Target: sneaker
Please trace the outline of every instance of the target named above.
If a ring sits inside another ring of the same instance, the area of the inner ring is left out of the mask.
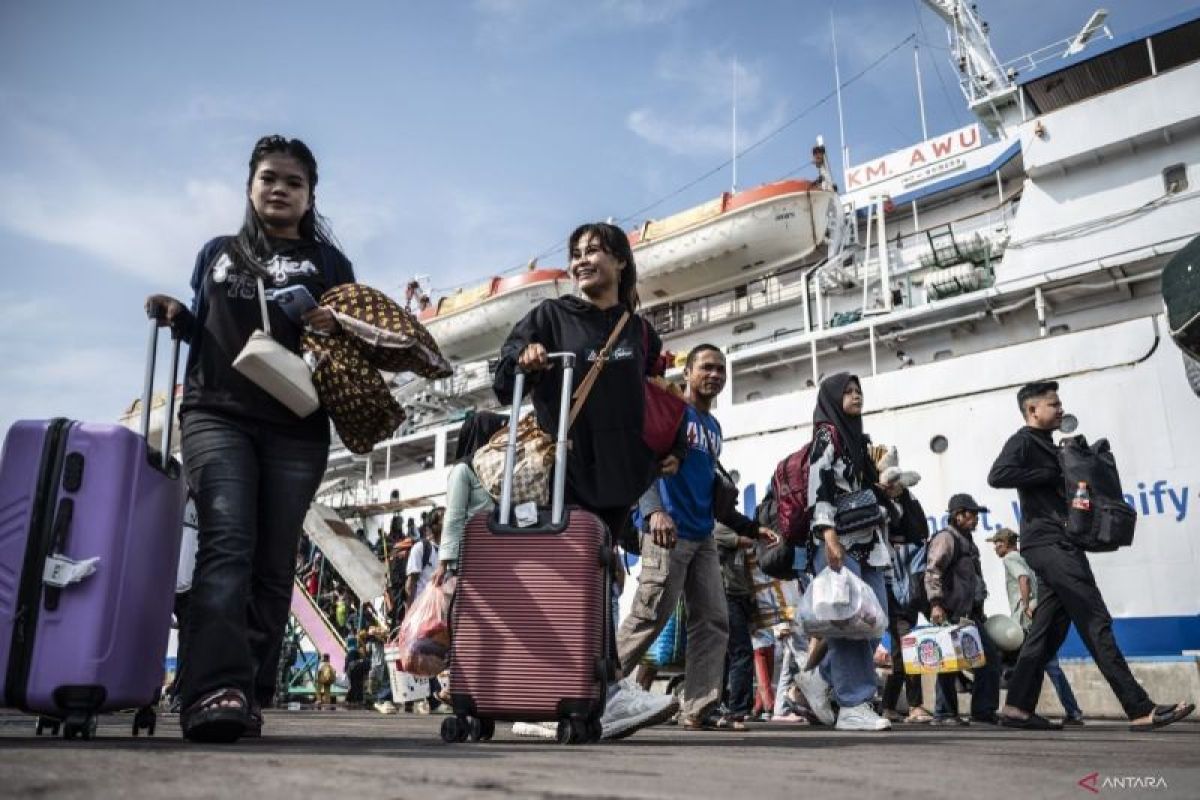
[[[770,721],[773,723],[800,724],[807,724],[808,720],[805,716],[791,711],[786,711],[783,713],[772,717]]]
[[[815,715],[822,725],[832,726],[835,724],[836,719],[830,703],[830,694],[831,688],[820,674],[819,670],[815,669],[810,671],[802,669],[796,680],[808,703],[810,709]]]
[[[431,706],[428,700],[421,700],[414,703],[414,712],[421,715],[429,715],[431,712]]]
[[[397,707],[390,701],[375,702],[373,708],[381,714],[393,714],[397,713]]]
[[[970,726],[970,721],[956,715],[948,716],[935,716],[932,724],[936,726],[946,726],[950,727],[963,726]]]
[[[678,701],[673,695],[664,695],[652,694],[641,689],[631,679],[626,679],[616,684],[606,703],[605,711],[601,720],[603,733],[602,738],[609,740],[624,738],[643,728],[659,724],[670,718],[678,709]]]
[[[837,717],[836,730],[863,731],[882,731],[891,729],[891,723],[887,720],[875,713],[868,702],[855,706],[841,708]]]
[[[971,714],[971,721],[977,723],[993,725],[999,725],[1000,718],[997,712],[988,712],[987,713],[977,714]]]
[[[1065,727],[1083,727],[1085,723],[1083,715],[1079,715],[1075,716],[1067,716],[1062,721],[1062,725]]]
[[[557,723],[551,722],[522,722],[518,721],[513,723],[512,728],[512,733],[518,737],[548,739],[553,740],[557,738]]]

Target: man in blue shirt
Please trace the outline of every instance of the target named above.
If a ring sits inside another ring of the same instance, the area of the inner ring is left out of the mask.
[[[638,588],[629,615],[624,619],[616,640],[623,673],[631,674],[669,619],[682,594],[687,607],[687,641],[684,691],[682,700],[683,726],[687,729],[701,729],[713,726],[709,716],[719,702],[728,634],[728,618],[718,552],[713,534],[716,519],[748,538],[763,536],[776,541],[775,534],[737,512],[732,506],[714,511],[714,491],[722,442],[721,428],[709,409],[726,384],[726,362],[721,350],[710,344],[700,344],[689,353],[684,371],[689,403],[684,419],[687,448],[676,474],[658,479],[638,503],[645,529],[641,539],[642,554]]]

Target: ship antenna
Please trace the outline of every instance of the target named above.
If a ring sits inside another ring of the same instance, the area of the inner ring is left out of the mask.
[[[915,71],[917,95],[922,131],[922,139],[924,141],[929,139],[927,128],[921,73],[919,61],[919,45],[914,42],[914,67]]]
[[[832,8],[830,14],[831,36],[833,51],[839,131],[842,157],[842,171],[845,175],[849,162],[849,150],[846,141],[843,110],[840,73],[837,50],[836,33]]]
[[[732,153],[731,158],[732,172],[731,195],[737,192],[737,158],[738,154],[737,139],[737,112],[738,90],[738,63],[735,55],[732,62],[732,130],[731,145]]]

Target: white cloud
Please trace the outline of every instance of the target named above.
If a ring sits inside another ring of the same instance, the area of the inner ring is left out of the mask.
[[[674,50],[662,55],[656,65],[655,78],[672,99],[670,103],[640,106],[626,116],[626,127],[642,139],[677,155],[692,156],[712,156],[727,155],[731,152],[732,130],[731,111],[734,93],[735,71],[738,103],[738,144],[740,149],[763,137],[783,123],[786,105],[782,99],[768,97],[759,65],[732,59],[715,51],[701,52]]]
[[[212,179],[179,178],[152,185],[133,185],[125,175],[109,174],[97,164],[59,175],[0,174],[0,224],[19,235],[70,248],[98,259],[116,271],[149,280],[161,280],[165,270],[177,269],[179,264],[190,264],[198,245],[219,230],[226,230],[235,225],[245,198],[240,188]]]

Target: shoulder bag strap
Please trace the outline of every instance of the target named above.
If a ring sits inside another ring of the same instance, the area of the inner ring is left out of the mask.
[[[258,300],[259,300],[262,317],[262,327],[264,332],[269,336],[271,335],[268,310],[265,295],[265,289],[263,280],[260,276],[256,276]]]
[[[606,342],[589,371],[573,395],[573,402],[568,421],[568,428],[573,424],[585,401],[592,389],[610,355],[612,348],[626,324],[630,316],[630,312],[626,310],[616,324]]]

